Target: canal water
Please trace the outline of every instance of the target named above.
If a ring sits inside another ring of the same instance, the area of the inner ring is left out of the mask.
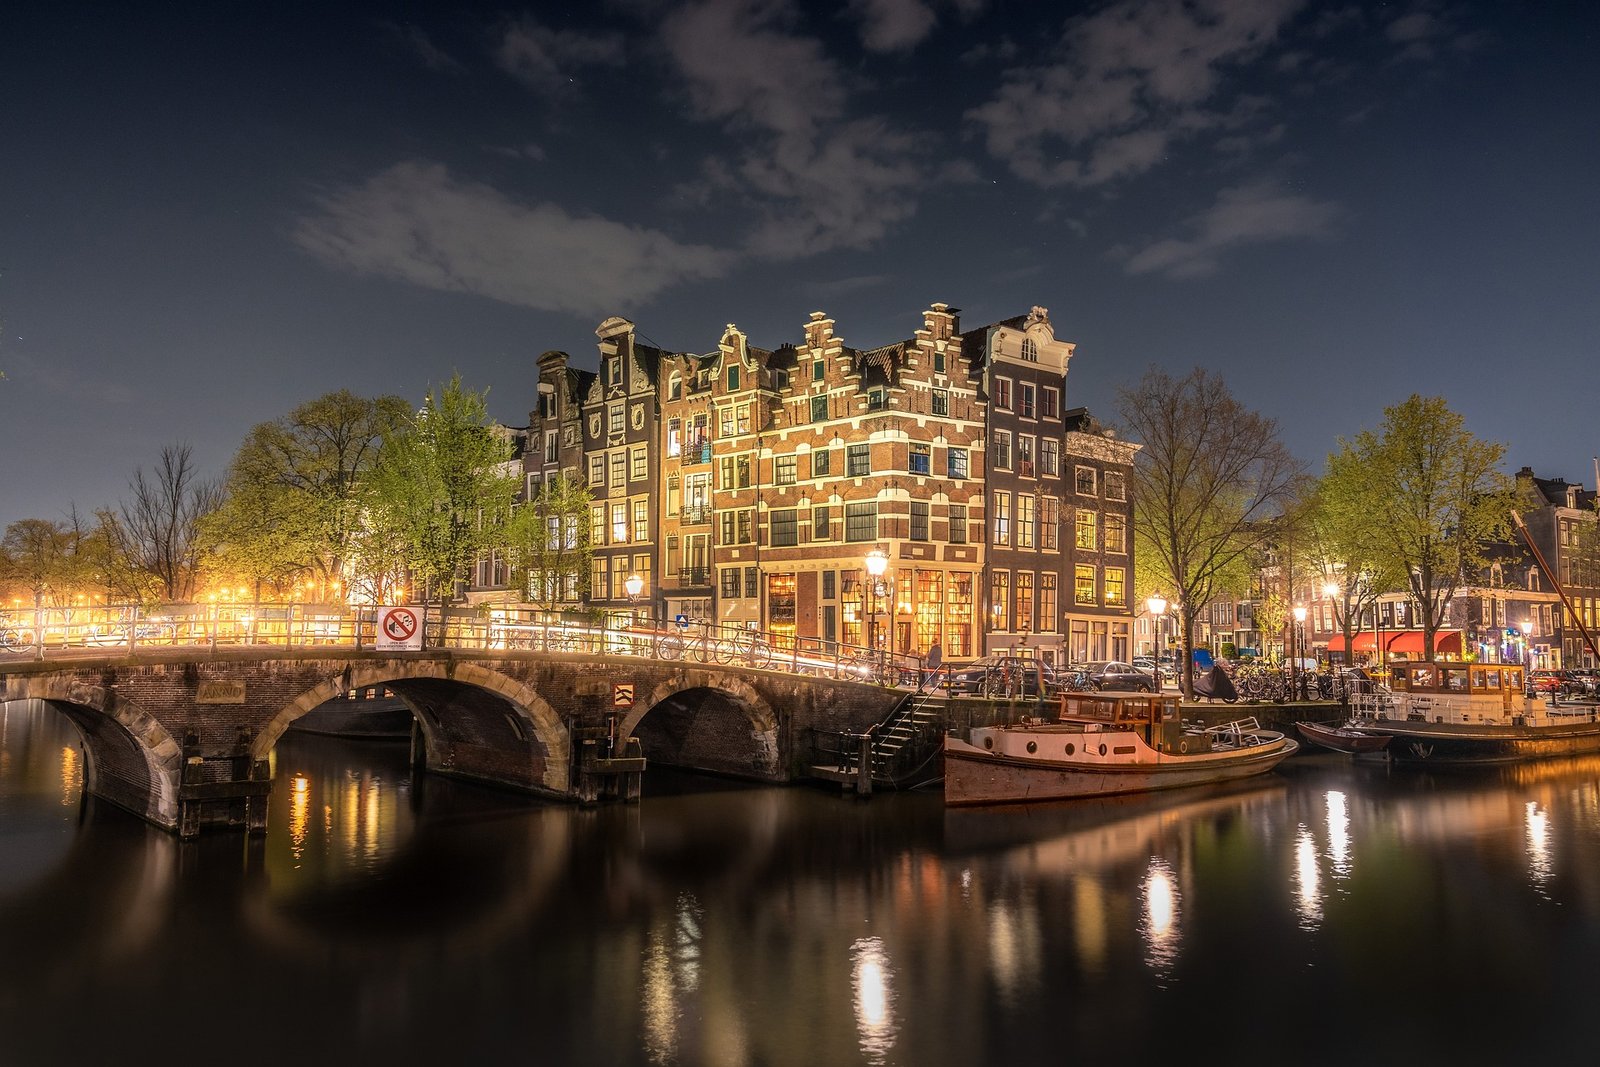
[[[0,704],[0,1064],[451,1064],[936,1065],[1218,1062],[1253,1064],[1592,1062],[1600,975],[1600,759],[1448,775],[1395,771],[1333,755],[1301,755],[1249,786],[1117,801],[947,812],[936,790],[855,799],[820,787],[773,788],[653,772],[640,805],[581,810],[408,772],[406,745],[287,735],[277,750],[269,832],[263,840],[217,834],[184,844],[119,811],[81,800],[83,758],[73,726],[39,703]]]

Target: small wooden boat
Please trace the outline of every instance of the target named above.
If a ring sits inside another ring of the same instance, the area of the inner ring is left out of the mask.
[[[1303,721],[1296,724],[1298,731],[1307,741],[1325,748],[1354,755],[1381,752],[1388,744],[1392,735],[1374,732],[1370,729],[1358,729],[1347,726],[1337,726]]]
[[[974,727],[966,740],[947,735],[944,744],[944,787],[946,805],[990,804],[1118,795],[1236,780],[1266,773],[1299,749],[1298,743],[1281,732],[1262,729],[1253,717],[1210,728],[1185,728],[1179,715],[1179,696],[1097,692],[1064,694],[1057,721]]]

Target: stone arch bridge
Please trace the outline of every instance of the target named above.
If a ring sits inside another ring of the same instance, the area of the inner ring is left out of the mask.
[[[579,803],[637,799],[645,760],[775,783],[797,780],[810,762],[812,731],[859,731],[882,719],[905,694],[871,684],[732,666],[572,653],[447,649],[397,653],[342,649],[240,649],[168,650],[107,658],[55,658],[0,664],[0,700],[42,699],[72,719],[85,740],[88,792],[187,837],[213,825],[264,831],[272,779],[270,754],[283,731],[301,715],[349,690],[386,685],[413,710],[413,761],[431,771]]]

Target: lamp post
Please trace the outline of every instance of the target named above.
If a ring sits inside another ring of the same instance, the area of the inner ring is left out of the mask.
[[[1301,688],[1302,674],[1300,659],[1300,651],[1304,645],[1303,625],[1307,616],[1307,609],[1305,605],[1296,605],[1293,609],[1293,614],[1295,621],[1295,630],[1292,636],[1295,651],[1291,669],[1292,688],[1294,699],[1299,699],[1302,692]]]
[[[888,558],[881,550],[874,549],[865,556],[864,564],[868,577],[869,608],[867,634],[869,647],[881,657],[877,621],[877,601],[882,592],[882,579],[887,570]]]
[[[643,588],[643,579],[639,574],[633,573],[625,580],[624,587],[627,594],[630,606],[630,624],[637,624],[636,603]]]
[[[1342,605],[1338,601],[1338,596],[1341,591],[1339,584],[1331,580],[1324,583],[1322,590],[1325,597],[1334,604],[1332,617],[1336,628],[1345,639],[1344,655],[1347,662],[1353,665],[1353,648],[1344,623],[1346,615],[1341,609]],[[1335,675],[1338,696],[1342,706],[1346,701],[1345,676],[1342,669]],[[1334,669],[1331,654],[1328,656],[1330,669]]]
[[[1168,606],[1168,602],[1158,591],[1148,596],[1145,602],[1147,609],[1154,618],[1155,643],[1155,656],[1157,688],[1162,688],[1161,661],[1161,654],[1164,648],[1163,633],[1163,626],[1164,616]]]

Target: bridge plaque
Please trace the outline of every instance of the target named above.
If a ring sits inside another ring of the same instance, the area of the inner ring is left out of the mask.
[[[245,703],[245,683],[241,681],[206,681],[199,684],[195,700],[197,704],[230,704],[241,705]]]

